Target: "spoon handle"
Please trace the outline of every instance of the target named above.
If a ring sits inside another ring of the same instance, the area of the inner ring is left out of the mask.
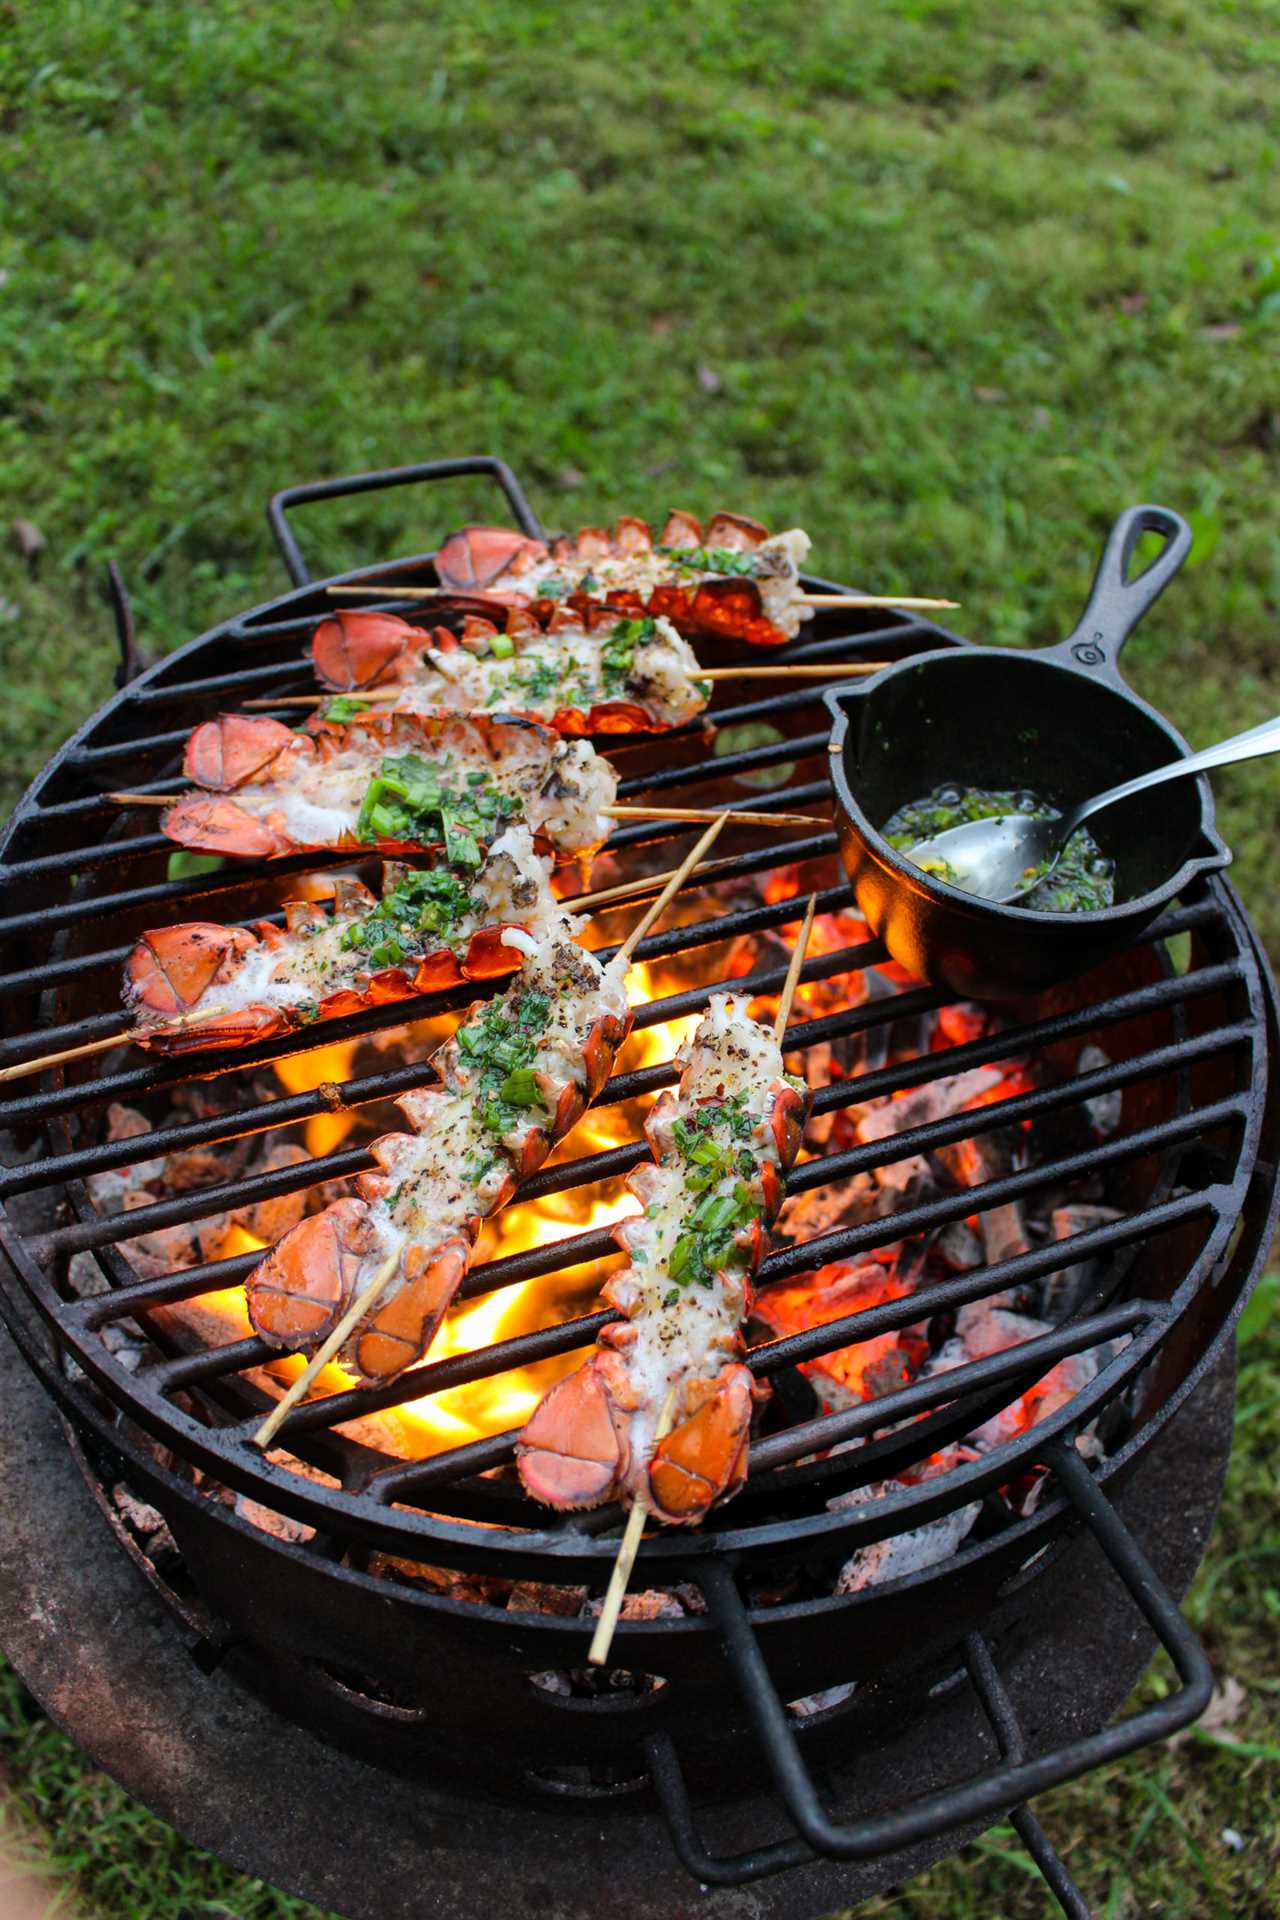
[[[1063,836],[1064,840],[1083,821],[1108,805],[1162,783],[1255,757],[1261,757],[1280,750],[1280,715],[1245,732],[1184,758],[1176,760],[1115,787],[1083,803],[1070,814]]]

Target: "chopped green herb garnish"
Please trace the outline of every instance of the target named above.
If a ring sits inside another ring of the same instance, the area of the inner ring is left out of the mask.
[[[365,699],[349,694],[343,694],[331,701],[325,709],[322,717],[327,722],[335,724],[346,724],[359,714],[369,710],[373,703]]]
[[[345,928],[339,944],[343,951],[366,950],[373,965],[399,965],[405,958],[446,945],[453,946],[455,932],[472,903],[465,883],[446,866],[430,870],[405,874],[369,914]]]
[[[491,1003],[456,1031],[455,1041],[476,1078],[477,1106],[486,1128],[499,1139],[511,1132],[531,1111],[544,1105],[533,1064],[545,1032],[551,1004],[546,995],[524,990],[512,1005],[508,998]]]
[[[356,837],[367,842],[382,838],[417,843],[443,839],[447,857],[453,864],[473,870],[481,863],[480,841],[491,836],[494,827],[522,811],[521,801],[497,788],[487,774],[469,777],[465,792],[456,792],[441,775],[417,755],[410,753],[386,758],[369,784],[356,825]]]
[[[694,547],[690,548],[658,548],[657,551],[668,557],[676,567],[684,571],[725,575],[751,576],[754,572],[756,555],[751,551],[742,551],[719,548]]]

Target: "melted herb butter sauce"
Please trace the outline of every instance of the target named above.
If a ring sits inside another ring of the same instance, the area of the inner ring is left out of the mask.
[[[1040,819],[1058,819],[1062,811],[1027,790],[997,791],[943,784],[927,797],[900,807],[881,830],[886,841],[902,852],[949,829],[975,820],[1016,812]],[[1081,827],[1070,837],[1050,878],[1029,889],[1018,901],[1018,906],[1045,912],[1097,911],[1115,903],[1115,863],[1103,853],[1086,827]],[[961,888],[964,882],[942,861],[935,870],[939,878]]]

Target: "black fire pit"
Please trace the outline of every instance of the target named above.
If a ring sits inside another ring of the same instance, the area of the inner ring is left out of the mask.
[[[146,1158],[222,1150],[333,1111],[360,1112],[424,1080],[414,1060],[304,1092],[263,1094],[252,1073],[315,1048],[306,1032],[219,1057],[161,1060],[124,1050],[7,1089],[0,1115],[14,1146],[0,1184],[4,1315],[30,1367],[73,1425],[137,1562],[182,1621],[213,1700],[233,1678],[349,1758],[325,1759],[274,1720],[276,1742],[340,1791],[244,1849],[167,1799],[176,1818],[227,1855],[356,1913],[365,1909],[316,1832],[383,1782],[388,1805],[433,1809],[427,1853],[395,1851],[396,1871],[440,1872],[461,1912],[454,1836],[487,1831],[546,1860],[543,1907],[571,1912],[615,1848],[652,1863],[645,1823],[662,1822],[686,1868],[703,1884],[761,1883],[738,1913],[820,1914],[891,1882],[1010,1809],[1068,1913],[1086,1911],[1023,1802],[1043,1789],[1188,1723],[1208,1701],[1209,1669],[1156,1572],[1182,1591],[1207,1532],[1222,1456],[1187,1478],[1182,1406],[1224,1356],[1273,1229],[1276,1151],[1275,1014],[1267,969],[1234,892],[1214,875],[1096,974],[1008,1011],[1003,1025],[821,1088],[820,1117],[993,1062],[1031,1062],[1027,1088],[881,1139],[819,1152],[792,1173],[793,1195],[1022,1127],[1047,1143],[1033,1162],[773,1251],[760,1276],[766,1284],[1085,1183],[1107,1201],[1105,1219],[930,1286],[931,1324],[1069,1269],[1083,1275],[1068,1313],[1037,1339],[816,1416],[783,1390],[800,1364],[920,1321],[922,1296],[894,1300],[753,1348],[749,1364],[780,1387],[744,1493],[700,1528],[650,1539],[632,1585],[686,1597],[680,1607],[619,1626],[616,1683],[592,1695],[565,1680],[583,1666],[588,1627],[544,1604],[553,1591],[604,1589],[618,1515],[554,1516],[528,1502],[509,1473],[514,1430],[410,1460],[347,1432],[352,1420],[588,1345],[609,1316],[599,1310],[425,1365],[391,1387],[351,1389],[294,1410],[266,1460],[250,1444],[265,1407],[263,1342],[182,1337],[171,1310],[241,1283],[259,1256],[245,1252],[139,1278],[122,1245],[370,1167],[363,1144],[107,1214],[93,1183],[139,1160],[139,1138],[110,1137],[111,1102],[151,1113]],[[514,480],[497,461],[469,460],[293,490],[272,508],[296,589],[217,628],[133,679],[62,750],[24,798],[4,841],[5,1060],[71,1047],[116,1029],[119,964],[138,933],[169,918],[254,919],[278,909],[280,876],[340,863],[308,857],[169,880],[167,842],[103,798],[112,787],[164,791],[191,726],[244,698],[306,690],[305,643],[332,600],[310,581],[282,511],[296,501],[419,479],[490,473],[525,531],[541,532]],[[822,686],[715,709],[722,753],[697,725],[624,749],[622,796],[809,812],[830,803]],[[645,940],[639,958],[698,978],[638,1010],[641,1028],[699,1011],[718,982],[719,951],[795,923],[795,900],[774,890]],[[972,1506],[981,1520],[949,1559],[887,1584],[834,1595],[830,1582],[852,1554]],[[722,838],[721,884],[766,883],[782,862],[813,877],[823,915],[852,912],[829,830],[787,842]],[[823,613],[784,657],[819,662],[935,651],[951,637],[915,619]],[[1099,1368],[1039,1423],[931,1478],[915,1470],[1005,1408],[1063,1359],[1096,1353]],[[904,985],[793,1025],[787,1047],[799,1055],[947,1007],[945,991]],[[607,1231],[590,1230],[473,1268],[465,1298],[587,1265],[613,1250]],[[620,1174],[645,1156],[641,1139],[543,1169],[521,1191],[530,1200]],[[1157,1707],[1104,1726],[1148,1653],[1150,1630],[1172,1655],[1180,1683]],[[469,989],[325,1023],[326,1046],[464,1004]],[[856,977],[886,960],[878,942],[859,939],[806,960],[805,982]],[[659,823],[621,829],[609,852],[652,868],[676,833]],[[671,1082],[668,1067],[617,1074],[601,1098],[611,1106]],[[39,1623],[10,1621],[11,1651],[42,1688]],[[1079,1115],[1106,1097],[1119,1116],[1105,1139],[1090,1136]],[[1092,1632],[1100,1620],[1135,1657],[1098,1663]],[[751,992],[777,993],[785,967],[765,961],[748,975]],[[657,1905],[635,1911],[677,1914],[683,1899],[663,1867]],[[106,1747],[80,1728],[73,1690],[55,1705],[94,1752]],[[432,581],[429,556],[397,567],[403,581]],[[788,784],[763,793],[743,782],[784,767]],[[1227,1431],[1221,1384],[1197,1395]],[[207,1075],[177,1119],[169,1100]],[[222,1765],[202,1734],[198,1765]]]

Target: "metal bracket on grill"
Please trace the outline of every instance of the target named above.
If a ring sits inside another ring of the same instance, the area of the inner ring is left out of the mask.
[[[367,472],[286,488],[276,493],[268,503],[266,517],[294,586],[307,586],[313,578],[286,517],[290,509],[307,503],[420,483],[478,474],[490,476],[500,488],[521,531],[535,539],[544,538],[544,530],[511,469],[496,456],[484,455]]]
[[[146,664],[137,646],[135,623],[130,599],[117,563],[113,559],[107,565],[107,588],[115,622],[120,657],[115,676],[116,688],[124,688],[142,672]]]
[[[776,1785],[800,1835],[731,1857],[714,1857],[700,1840],[676,1750],[664,1735],[645,1743],[651,1776],[678,1854],[691,1873],[708,1885],[736,1886],[817,1858],[860,1859],[888,1854],[982,1819],[1007,1814],[1067,1915],[1087,1917],[1090,1910],[1025,1802],[1031,1796],[1180,1730],[1204,1712],[1213,1688],[1208,1658],[1142,1550],[1068,1439],[1047,1444],[1043,1456],[1071,1507],[1090,1533],[1174,1664],[1183,1686],[1161,1701],[1098,1732],[1027,1760],[1016,1714],[983,1638],[971,1634],[964,1648],[969,1677],[1000,1748],[1000,1764],[895,1811],[843,1825],[830,1819],[820,1801],[785,1706],[778,1696],[730,1566],[716,1557],[699,1566],[696,1576],[721,1631],[728,1658]]]

